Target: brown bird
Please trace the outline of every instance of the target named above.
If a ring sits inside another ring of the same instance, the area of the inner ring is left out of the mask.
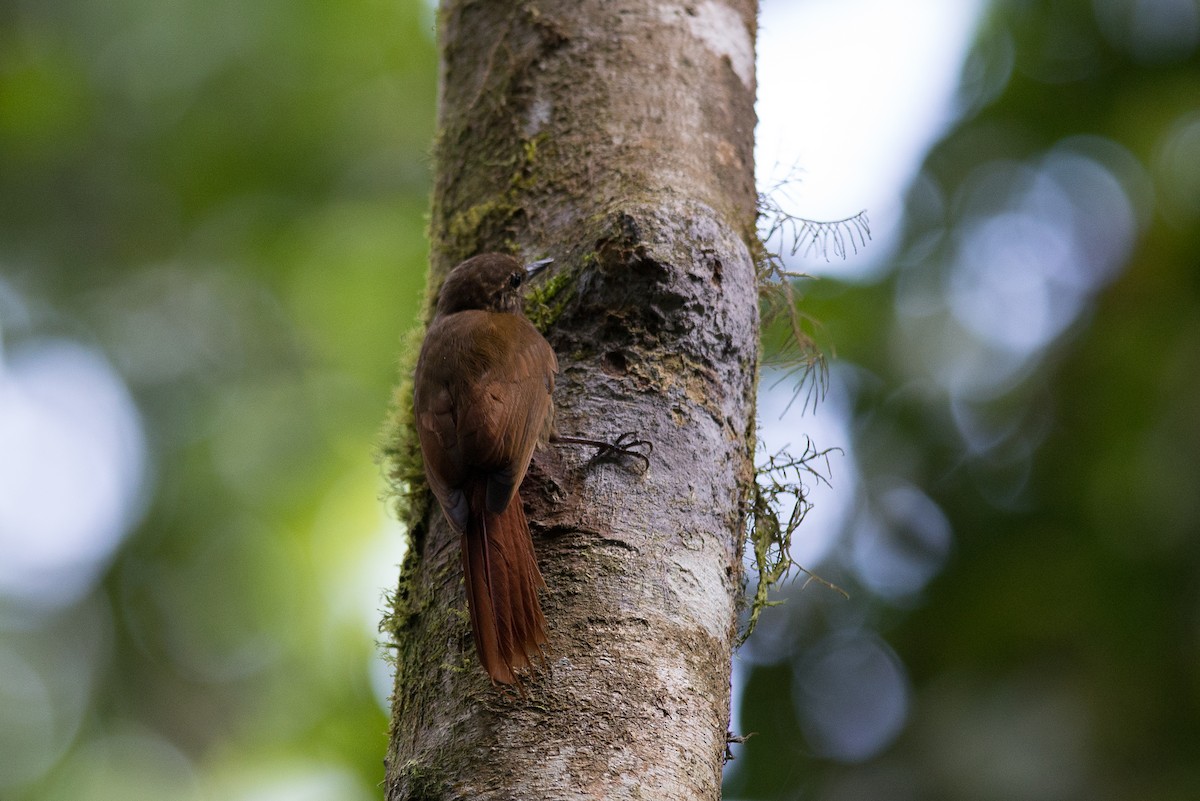
[[[428,482],[451,526],[461,534],[462,560],[472,629],[479,659],[494,683],[517,684],[516,670],[528,668],[547,642],[546,622],[536,592],[544,587],[518,490],[535,448],[550,439],[553,413],[552,396],[558,365],[554,350],[521,311],[521,290],[530,275],[550,260],[525,267],[512,256],[490,253],[476,256],[454,267],[445,281],[415,369],[414,412]]]

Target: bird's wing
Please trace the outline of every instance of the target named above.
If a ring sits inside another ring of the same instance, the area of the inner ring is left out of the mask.
[[[495,335],[488,340],[496,351],[488,353],[477,380],[461,393],[470,400],[463,404],[457,431],[464,452],[472,454],[472,462],[488,472],[488,508],[495,513],[506,506],[523,477],[535,447],[548,435],[552,424],[552,396],[557,365],[555,354],[541,334],[523,316],[493,313],[489,322],[495,327]]]
[[[470,310],[434,320],[418,363],[414,387],[414,411],[430,486],[453,523],[461,529],[468,515],[463,490],[472,473],[488,476],[488,507],[497,512],[508,503],[524,475],[535,445],[549,433],[552,415],[552,394],[557,364],[555,354],[541,334],[521,315]]]

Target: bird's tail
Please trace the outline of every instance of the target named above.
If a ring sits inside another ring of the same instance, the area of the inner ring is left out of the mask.
[[[537,595],[537,589],[546,587],[538,567],[527,522],[519,495],[515,495],[500,514],[486,512],[485,485],[481,483],[472,494],[470,522],[462,538],[463,567],[472,629],[479,659],[494,683],[519,684],[515,670],[532,667],[531,659],[543,656],[542,646],[548,642],[546,623]]]

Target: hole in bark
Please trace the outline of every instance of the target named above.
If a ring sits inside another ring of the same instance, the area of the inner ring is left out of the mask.
[[[611,351],[602,355],[601,362],[601,366],[605,373],[615,376],[624,375],[627,371],[628,366],[626,357],[624,353],[620,351]]]

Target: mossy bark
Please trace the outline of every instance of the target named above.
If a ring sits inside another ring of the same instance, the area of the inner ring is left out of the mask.
[[[741,592],[741,541],[752,468],[758,325],[754,263],[755,203],[752,169],[755,1],[731,0],[673,4],[648,0],[536,0],[520,3],[448,0],[439,14],[442,73],[431,232],[433,285],[461,259],[489,249],[555,259],[551,286],[540,294],[537,319],[560,357],[561,371],[555,395],[558,432],[610,439],[634,430],[655,443],[649,472],[618,463],[588,464],[590,453],[552,448],[538,452],[522,490],[548,592],[542,598],[552,637],[547,668],[527,681],[523,695],[493,688],[476,661],[467,622],[457,542],[434,505],[420,505],[390,626],[396,639],[397,673],[386,781],[387,799],[717,799],[725,750],[736,609]],[[411,462],[394,467],[395,476],[414,476]],[[405,448],[393,445],[388,452],[403,461]]]

